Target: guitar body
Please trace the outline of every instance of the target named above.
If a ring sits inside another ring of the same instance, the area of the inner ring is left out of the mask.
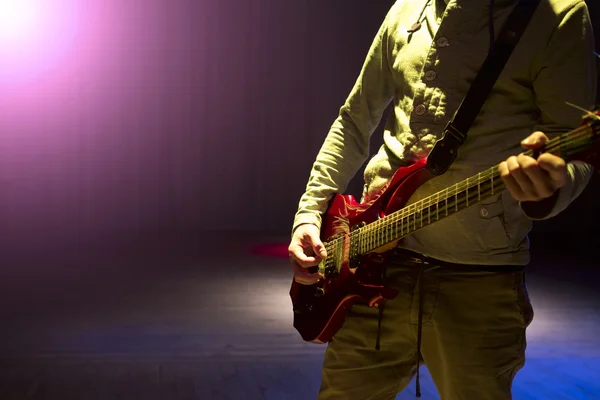
[[[325,243],[333,237],[344,241],[341,253],[337,256],[340,264],[338,272],[332,276],[327,276],[315,285],[302,285],[293,280],[290,292],[294,311],[294,326],[306,342],[327,343],[341,326],[350,307],[357,302],[367,304],[372,307],[379,307],[385,300],[394,298],[398,292],[383,286],[383,270],[382,265],[388,254],[397,246],[396,242],[372,252],[361,255],[359,259],[351,260],[349,256],[350,240],[349,234],[354,227],[371,223],[403,207],[416,189],[432,177],[426,166],[426,158],[409,166],[399,168],[387,185],[378,192],[368,203],[360,204],[350,195],[335,195],[332,200],[324,216],[321,231],[321,238]]]

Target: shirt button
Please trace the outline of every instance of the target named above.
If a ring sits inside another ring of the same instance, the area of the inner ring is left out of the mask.
[[[449,44],[448,39],[444,37],[441,37],[437,39],[437,45],[440,47],[447,47]]]
[[[427,81],[433,81],[436,77],[437,75],[435,71],[431,70],[429,71],[427,71],[424,76]]]
[[[480,209],[480,213],[481,217],[487,217],[489,214],[489,212],[487,208],[483,207]]]
[[[419,104],[415,109],[415,113],[418,115],[423,115],[425,113],[426,109],[424,105],[423,104]]]

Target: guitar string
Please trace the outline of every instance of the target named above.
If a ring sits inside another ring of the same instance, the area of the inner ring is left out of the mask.
[[[418,213],[433,206],[439,205],[439,200],[446,201],[451,197],[457,196],[461,192],[477,186],[478,198],[482,197],[481,186],[482,179],[484,186],[490,178],[499,177],[498,164],[465,180],[425,198],[370,224],[352,231],[349,235],[352,238],[361,235],[371,235],[377,231],[385,228],[385,224],[392,224],[406,219],[407,227],[407,233],[411,232],[410,227],[410,217],[416,217]],[[593,137],[594,133],[592,124],[587,124],[577,128],[570,132],[559,136],[549,141],[543,150],[550,153],[561,148],[566,148],[566,150],[575,150],[587,147],[588,143],[582,143],[578,146],[569,148],[568,144]],[[339,246],[345,238],[344,235],[333,239],[325,243],[325,247],[330,251]],[[504,190],[504,185],[498,179],[498,187],[491,188],[486,192],[492,193],[496,190]],[[525,150],[524,155],[533,155],[534,150]],[[434,203],[429,204],[425,208],[425,204],[435,199],[439,199]],[[472,179],[478,183],[470,186],[469,182]],[[463,203],[462,201],[453,204],[456,208]],[[366,242],[373,241],[375,238],[367,238]],[[466,204],[471,197],[465,197]],[[443,193],[447,194],[445,198],[440,197]],[[431,213],[428,209],[428,217],[431,218]],[[420,207],[417,206],[421,203]]]
[[[447,201],[451,197],[458,196],[459,189],[467,189],[467,194],[470,185],[465,187],[471,178],[467,178],[467,180],[453,186],[454,190],[453,195],[450,187],[409,206],[395,212],[385,218],[351,232],[349,236],[355,240],[357,235],[372,236],[362,241],[369,243],[374,241],[378,238],[372,233],[383,233],[379,231],[385,228],[385,224],[396,223],[406,219],[407,229],[407,234],[411,232],[410,225],[410,219],[412,216],[416,227],[416,219],[417,213],[422,213],[425,208],[425,202],[430,203],[434,198],[438,199],[442,193],[446,193],[446,198],[441,199]],[[549,141],[544,150],[550,152],[565,147],[572,151],[574,147],[565,146],[571,142],[575,142],[579,139],[587,139],[594,134],[591,124],[588,124],[560,136]],[[499,175],[497,169],[497,165],[487,170],[476,175],[471,179],[476,179],[478,183],[472,187],[477,186],[478,194],[479,199],[481,196],[481,183],[482,177],[485,185],[488,179]],[[340,237],[328,242],[330,248],[339,246],[344,237]],[[582,143],[574,149],[585,148],[588,144]],[[504,190],[499,185],[498,188],[490,188],[491,193],[495,190]],[[428,204],[427,209],[435,205],[439,205],[439,200],[436,203]],[[527,150],[524,154],[533,155],[533,150]],[[427,211],[428,220],[431,216],[431,212]],[[457,208],[461,203],[455,202],[454,205]],[[465,202],[469,201],[470,197],[465,197]],[[401,229],[403,230],[404,222],[402,222]],[[421,227],[424,223],[421,219]],[[384,236],[388,232],[383,232]],[[420,207],[416,206],[421,203]],[[566,136],[568,140],[564,140]],[[461,193],[465,190],[460,190]],[[591,130],[592,135],[589,134]]]
[[[393,219],[397,219],[410,218],[423,210],[425,203],[429,203],[435,199],[439,199],[443,193],[447,196],[441,199],[444,200],[452,196],[456,196],[472,187],[481,186],[481,180],[486,181],[493,177],[499,176],[498,165],[493,167],[465,180],[421,200],[391,214],[364,227],[360,228],[361,234],[367,234],[372,233],[388,222],[392,222]],[[548,142],[545,151],[550,152],[565,147],[566,141],[563,140],[566,133]],[[587,138],[590,126],[586,125],[571,132],[570,137],[570,141],[574,142],[578,139]],[[533,155],[533,150],[526,150],[525,155]],[[469,185],[471,179],[478,182],[476,185]],[[427,206],[430,206],[440,203],[438,201]],[[352,234],[358,234],[357,230]],[[583,145],[579,147],[585,147],[584,143]]]

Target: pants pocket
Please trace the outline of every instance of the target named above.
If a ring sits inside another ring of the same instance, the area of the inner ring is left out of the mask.
[[[534,313],[533,309],[528,293],[526,285],[525,273],[524,271],[520,271],[515,273],[515,280],[513,288],[515,292],[517,300],[517,304],[519,308],[523,327],[528,327],[531,323],[534,317]]]

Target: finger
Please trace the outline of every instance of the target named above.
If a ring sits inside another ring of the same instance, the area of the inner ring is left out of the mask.
[[[524,190],[526,194],[531,196],[530,200],[540,200],[544,198],[549,197],[553,194],[554,190],[552,180],[548,173],[541,168],[536,160],[530,157],[520,154],[517,158],[522,171],[532,185],[531,190],[530,191]]]
[[[525,196],[515,179],[511,176],[510,171],[508,167],[508,163],[505,161],[500,163],[498,167],[500,174],[501,178],[509,191],[514,198],[519,200]]]
[[[522,141],[521,144],[524,148],[531,149],[539,148],[548,142],[548,137],[544,133],[540,131],[534,132]]]
[[[311,246],[314,253],[322,259],[325,259],[327,256],[326,248],[318,236],[309,234],[307,239]]]
[[[526,156],[520,156],[518,157],[514,156],[507,159],[507,166],[509,170],[510,175],[516,182],[520,190],[520,194],[523,194],[526,199],[531,199],[537,197],[534,184],[526,173],[524,172],[523,168],[524,164],[529,167],[530,162],[536,162],[533,159],[527,160]]]
[[[507,167],[504,168],[505,173],[501,173],[501,177],[506,187],[512,196],[516,200],[525,200],[525,195],[516,181],[510,174]]]
[[[321,261],[319,258],[311,255],[307,255],[305,252],[305,248],[301,245],[296,243],[292,243],[288,249],[289,258],[301,264],[305,268],[316,265]]]
[[[305,284],[313,284],[317,282],[324,277],[320,272],[315,273],[311,273],[301,266],[296,263],[292,263],[294,274],[294,278],[298,283]]]
[[[538,162],[539,166],[543,170],[548,174],[552,181],[552,188],[556,190],[562,187],[566,184],[567,176],[567,168],[565,160],[560,157],[547,153],[545,153],[539,156]]]
[[[321,277],[316,274],[313,274],[309,276],[307,275],[294,274],[294,280],[299,283],[305,285],[312,285],[318,283],[321,279]]]

